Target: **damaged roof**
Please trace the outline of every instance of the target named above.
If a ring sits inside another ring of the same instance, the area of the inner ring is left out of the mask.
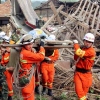
[[[0,5],[0,17],[9,17],[11,14],[12,8],[10,0],[7,0],[7,1],[1,4]]]

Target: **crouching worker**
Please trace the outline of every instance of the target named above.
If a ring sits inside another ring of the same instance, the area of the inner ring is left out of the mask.
[[[88,92],[90,87],[92,84],[92,74],[91,69],[93,66],[96,52],[95,51],[93,47],[93,43],[95,38],[93,34],[92,33],[89,33],[85,34],[85,35],[83,39],[84,46],[81,48],[80,47],[77,40],[73,40],[74,44],[75,53],[74,58],[76,61],[76,68],[74,76],[75,88],[76,93],[79,99],[80,100],[87,100],[87,97],[86,96]]]
[[[46,55],[44,60],[41,64],[41,68],[42,80],[43,89],[42,92],[43,96],[45,93],[46,95],[46,89],[48,89],[48,93],[47,94],[50,96],[52,96],[52,93],[53,83],[55,71],[54,64],[57,59],[58,61],[59,56],[59,52],[58,49],[52,50],[51,49],[49,50],[50,49],[46,50],[46,54],[44,55]],[[48,40],[52,40],[50,41],[55,40],[55,35],[50,35],[50,39]]]
[[[8,85],[4,87],[9,89],[8,90],[9,91],[5,91],[8,92],[8,99],[6,100],[12,100],[13,92],[12,78],[12,75],[13,67],[7,67],[8,62],[9,62],[10,48],[8,47],[1,47],[2,58],[1,61],[1,67],[2,65],[5,69],[4,73],[7,84]],[[9,44],[9,40],[5,38],[3,40],[3,44]],[[3,85],[2,88],[4,88]],[[6,90],[8,89],[4,89]],[[4,96],[5,96],[5,95],[4,94]]]
[[[24,37],[21,42],[22,42],[23,46],[20,53],[20,61],[21,67],[19,71],[19,83],[21,87],[23,87],[21,90],[23,98],[23,100],[35,100],[34,95],[36,94],[34,93],[35,87],[35,74],[34,76],[35,72],[35,66],[36,68],[35,64],[38,62],[40,62],[44,60],[45,55],[45,51],[43,45],[44,47],[44,42],[41,41],[40,44],[40,49],[38,53],[35,53],[32,49],[34,42],[33,37],[29,34],[25,36]]]

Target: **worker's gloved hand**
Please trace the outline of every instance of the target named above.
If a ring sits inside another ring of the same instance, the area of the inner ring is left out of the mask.
[[[45,44],[44,40],[41,39],[40,44],[40,46],[43,46],[43,48]]]
[[[74,45],[75,44],[78,43],[78,40],[73,40]]]
[[[48,61],[52,61],[51,60],[49,57],[45,57],[44,60]]]
[[[39,38],[44,39],[46,38],[46,36],[42,36]]]

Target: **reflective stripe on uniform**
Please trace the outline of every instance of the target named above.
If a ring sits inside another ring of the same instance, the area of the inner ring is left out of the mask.
[[[78,100],[86,100],[86,96],[83,96],[83,97]]]
[[[12,91],[8,91],[9,94],[14,92],[13,91],[12,89]]]
[[[9,55],[8,57],[4,58],[4,60],[8,60],[9,59]]]
[[[54,51],[52,55],[53,56],[54,56],[55,50]]]
[[[90,58],[90,60],[95,60],[95,57],[91,57],[93,58]]]
[[[36,85],[40,84],[38,83],[40,82],[35,82]]]
[[[43,52],[38,52],[40,53],[45,56],[45,53]]]
[[[44,83],[43,86],[47,86],[47,83]]]
[[[84,51],[79,48],[79,49],[76,50],[75,54],[82,58],[84,56],[85,52],[86,51]]]
[[[52,86],[52,83],[47,83],[48,86]]]
[[[51,89],[52,89],[52,83],[47,83],[47,87]]]
[[[25,63],[27,63],[27,60],[20,59],[20,62]]]

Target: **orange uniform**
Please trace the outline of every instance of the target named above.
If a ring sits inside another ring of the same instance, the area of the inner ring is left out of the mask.
[[[20,54],[20,59],[22,71],[22,73],[26,73],[26,74],[28,73],[22,70],[28,70],[26,71],[30,70],[33,64],[39,62],[43,60],[44,58],[45,51],[43,47],[40,47],[40,49],[39,53],[35,53],[31,51],[27,50],[23,47]],[[30,81],[28,85],[23,88],[22,89],[22,93],[24,100],[34,100],[34,95],[35,81],[35,76],[33,75],[31,80]]]
[[[5,74],[8,87],[9,91],[8,92],[8,96],[12,96],[13,94],[13,90],[12,81],[11,77],[12,79],[12,72],[10,72],[7,70],[3,73]],[[2,65],[5,67],[9,61],[9,59],[10,53],[8,52],[6,52],[2,55],[1,64]]]
[[[74,76],[75,88],[76,94],[78,95],[79,99],[80,100],[87,100],[86,97],[87,93],[89,89],[92,84],[92,76],[91,69],[94,63],[95,55],[96,54],[94,48],[92,47],[88,48],[84,48],[80,49],[80,47],[78,43],[77,43],[75,44],[74,45],[75,53],[74,58],[76,61],[76,68]]]
[[[50,63],[45,61],[44,60],[41,64],[41,73],[42,75],[43,87],[48,87],[46,88],[52,89],[52,86],[55,72],[54,63],[59,57],[59,53],[58,49],[55,49],[52,55],[48,56],[51,60]]]

